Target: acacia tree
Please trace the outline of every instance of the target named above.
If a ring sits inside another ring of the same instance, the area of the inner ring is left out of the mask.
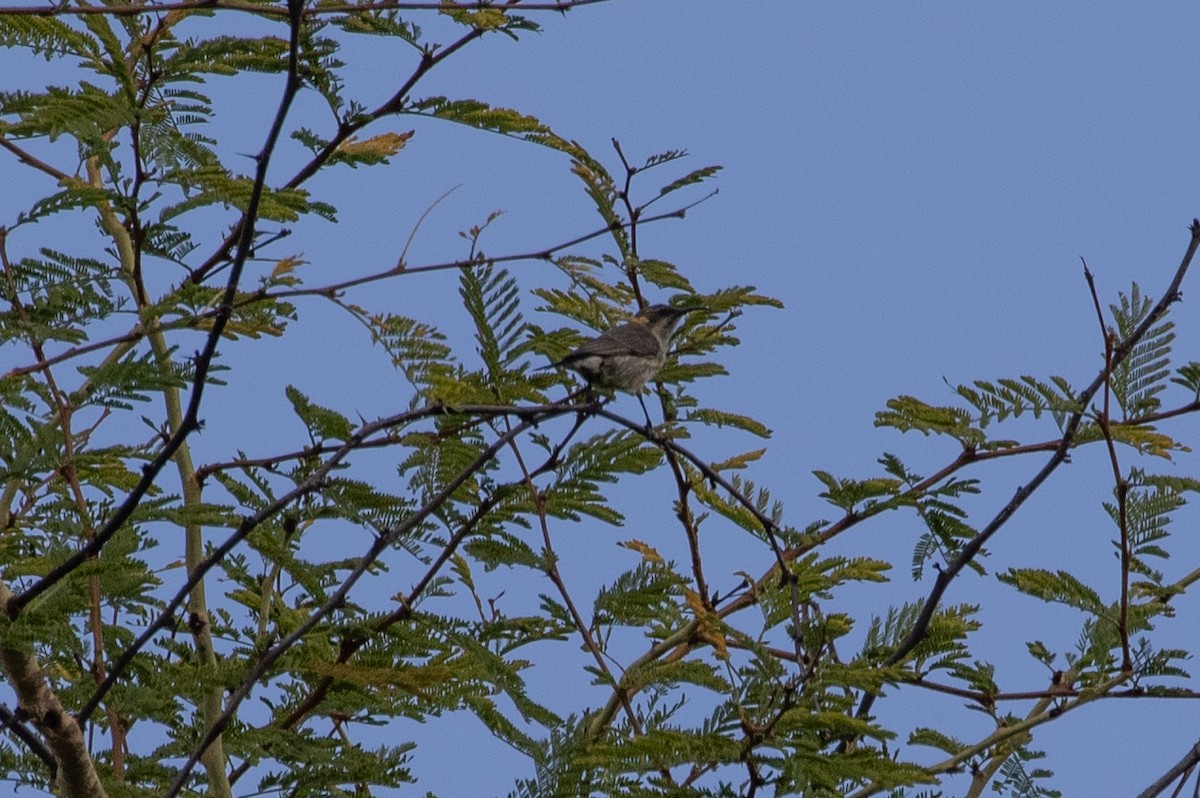
[[[0,707],[0,765],[11,782],[71,796],[367,793],[414,780],[411,765],[432,745],[419,722],[450,712],[468,713],[526,762],[512,795],[925,794],[956,772],[961,794],[1048,795],[1032,762],[1037,728],[1101,698],[1195,695],[1177,682],[1187,652],[1156,643],[1155,628],[1200,575],[1164,576],[1170,518],[1200,481],[1153,472],[1154,461],[1185,449],[1160,428],[1200,409],[1200,363],[1171,370],[1172,326],[1167,318],[1200,239],[1197,223],[1178,272],[1156,301],[1133,289],[1105,311],[1094,289],[1104,367],[1081,388],[1060,377],[999,379],[959,386],[949,407],[899,396],[875,423],[954,441],[955,455],[929,475],[886,453],[866,479],[817,472],[834,520],[792,520],[779,500],[747,476],[763,449],[713,459],[696,448],[770,434],[757,419],[700,404],[693,386],[721,374],[743,308],[779,304],[739,285],[700,294],[677,266],[639,251],[640,228],[684,215],[716,168],[682,169],[680,150],[641,160],[593,155],[532,117],[480,101],[422,95],[423,79],[465,47],[538,29],[538,16],[589,2],[309,4],[222,0],[155,5],[123,3],[0,10],[0,42],[88,70],[74,86],[0,92],[0,145],[10,156],[3,173],[41,182],[40,199],[0,211],[0,265],[4,270],[0,580],[0,665],[13,702]],[[281,250],[288,226],[335,218],[337,210],[311,188],[317,175],[354,181],[346,168],[400,160],[413,133],[387,127],[415,116],[501,133],[566,158],[602,220],[592,231],[527,252],[484,254],[485,222],[469,228],[461,261],[395,264],[349,277]],[[1106,458],[1118,563],[1103,586],[1064,572],[1012,567],[999,576],[1010,588],[1077,609],[1085,620],[1061,645],[1029,642],[1046,682],[1001,690],[990,653],[975,646],[979,607],[944,602],[945,590],[967,569],[981,570],[986,546],[1080,446]],[[306,310],[330,304],[366,335],[349,346],[382,348],[410,388],[368,420],[310,400],[320,365],[278,387],[298,419],[298,437],[243,446],[205,405],[215,390],[237,390],[248,350],[303,327]],[[698,305],[654,387],[663,424],[627,418],[553,371],[535,370],[662,291],[691,294]],[[885,580],[890,562],[828,554],[826,545],[895,512],[920,519],[912,570],[937,569],[923,599],[854,616],[828,608],[847,583]],[[634,567],[602,574],[599,590],[566,580],[562,538],[585,519],[621,526],[621,486],[654,472],[666,477],[665,523],[651,538],[622,540]],[[273,75],[279,100],[249,171],[199,124],[220,114],[203,79],[252,71]],[[374,309],[363,287],[401,283],[429,270],[452,274],[474,342],[456,347],[439,324]],[[376,108],[346,95],[337,54],[366,35],[389,37],[412,49],[412,70]],[[874,715],[884,690],[950,692],[989,719],[988,733],[961,740],[935,716],[893,729]],[[1031,464],[1023,485],[981,516],[962,507],[982,489],[971,469],[997,459]],[[586,673],[595,690],[547,701],[539,688],[567,669]],[[301,92],[323,99],[326,117],[297,120],[292,103]],[[1146,791],[1155,795],[1197,763],[1195,750]],[[412,23],[422,15],[458,28],[439,40]],[[246,19],[276,26],[275,33],[237,34]],[[1020,417],[1022,441],[994,434]],[[736,536],[737,548],[714,552],[713,536]],[[865,643],[848,651],[845,640],[857,624]],[[516,275],[508,265],[528,261],[543,267]]]

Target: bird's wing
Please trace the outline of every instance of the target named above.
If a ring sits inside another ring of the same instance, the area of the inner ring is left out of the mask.
[[[559,362],[565,366],[592,357],[605,357],[617,355],[641,355],[652,356],[658,353],[651,338],[651,346],[638,346],[643,336],[633,334],[639,330],[626,330],[634,325],[626,323],[621,325],[585,342]]]
[[[627,349],[616,342],[604,336],[600,336],[586,341],[562,359],[559,363],[564,366],[570,366],[575,363],[585,360],[591,357],[605,357],[627,353]]]
[[[660,344],[656,337],[649,330],[645,324],[637,323],[625,323],[601,335],[601,339],[608,338],[613,346],[617,347],[620,352],[637,356],[652,357],[658,356],[660,352]]]

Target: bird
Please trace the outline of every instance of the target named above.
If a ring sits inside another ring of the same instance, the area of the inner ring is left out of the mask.
[[[654,304],[639,310],[630,321],[616,326],[585,342],[565,357],[545,368],[561,367],[577,372],[587,381],[589,388],[628,393],[637,396],[650,427],[650,418],[641,394],[646,383],[656,376],[664,364],[669,343],[681,319],[688,313],[705,309],[701,307],[680,308],[665,304]]]

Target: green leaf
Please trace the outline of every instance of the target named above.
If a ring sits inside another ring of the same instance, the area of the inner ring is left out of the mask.
[[[41,56],[48,62],[59,56],[69,54],[94,62],[100,59],[100,44],[95,38],[74,28],[58,17],[51,16],[0,14],[0,47],[9,48],[24,47]]]
[[[696,421],[706,425],[714,425],[719,428],[728,426],[748,432],[761,438],[768,438],[772,435],[772,431],[764,425],[751,417],[714,409],[698,408],[686,412],[685,420],[690,421]]]
[[[984,432],[973,427],[970,415],[960,408],[930,405],[912,396],[901,396],[887,401],[888,410],[877,412],[875,423],[876,427],[891,427],[903,432],[918,431],[927,434],[950,435],[969,447],[977,446],[985,440]]]
[[[167,80],[195,80],[195,76],[205,74],[232,76],[241,71],[275,74],[284,72],[287,68],[288,42],[284,38],[265,36],[252,38],[241,36],[219,36],[201,40],[191,39],[178,43],[169,57],[162,60],[159,67]]]
[[[722,167],[714,165],[701,168],[693,171],[683,177],[671,182],[659,190],[659,197],[663,196],[688,186],[700,183],[710,178],[722,169]]]
[[[974,381],[973,388],[963,385],[957,386],[956,392],[974,406],[980,413],[979,426],[984,429],[991,421],[1002,422],[1011,417],[1019,417],[1025,412],[1030,412],[1034,418],[1040,418],[1043,413],[1050,412],[1060,425],[1067,414],[1077,412],[1080,408],[1071,388],[1065,379],[1055,376],[1045,382],[1031,376],[1023,376],[1019,379],[1001,379],[996,382]]]
[[[18,117],[16,122],[0,122],[0,133],[12,138],[25,138],[46,136],[52,141],[64,135],[72,136],[92,150],[107,150],[111,145],[105,140],[108,134],[133,122],[136,115],[122,95],[105,91],[87,82],[81,82],[79,90],[51,86],[45,93],[23,92],[0,92],[0,115]]]
[[[304,422],[314,440],[318,442],[330,439],[337,440],[347,440],[352,436],[354,427],[348,419],[335,411],[313,403],[294,386],[288,385],[285,389],[285,393],[298,417]]]
[[[1127,418],[1139,418],[1155,411],[1162,405],[1156,395],[1166,388],[1165,381],[1170,376],[1169,355],[1174,338],[1173,321],[1160,321],[1148,331],[1126,358],[1113,368],[1111,384],[1114,395]],[[1150,314],[1154,304],[1149,297],[1143,297],[1137,284],[1133,283],[1129,296],[1120,293],[1118,304],[1110,305],[1120,341],[1127,340]]]
[[[215,205],[243,211],[247,208],[254,184],[251,178],[234,176],[221,166],[211,166],[175,170],[163,176],[162,183],[170,185],[178,185],[184,192],[187,198],[163,208],[159,215],[159,223],[166,222],[195,209]],[[264,186],[260,199],[259,215],[262,219],[283,222],[296,222],[303,214],[314,213],[330,221],[336,221],[335,211],[329,204],[310,200],[308,191],[296,188],[271,189]]]
[[[1042,569],[1022,568],[1010,570],[997,576],[1001,582],[1012,586],[1021,592],[1050,602],[1064,604],[1095,615],[1101,614],[1106,608],[1098,593],[1065,571],[1060,570],[1053,573]]]
[[[644,446],[641,436],[627,431],[603,433],[571,447],[563,458],[558,479],[545,493],[545,511],[554,517],[579,520],[580,514],[586,514],[614,525],[622,525],[624,516],[611,506],[599,485],[616,482],[619,474],[642,474],[657,466],[662,456],[658,447]]]
[[[713,471],[719,472],[729,470],[739,470],[747,468],[750,464],[760,459],[766,452],[766,448],[762,448],[735,455],[718,463],[714,463],[710,465]]]
[[[468,267],[461,270],[459,294],[474,323],[478,351],[487,373],[488,382],[497,393],[497,398],[508,400],[527,392],[518,390],[510,394],[511,389],[524,387],[524,379],[513,379],[509,371],[522,352],[518,345],[528,330],[519,309],[519,289],[516,281],[507,271],[484,264],[480,266]]]
[[[881,503],[877,500],[883,498],[892,499],[898,497],[903,485],[898,480],[885,478],[874,478],[863,480],[840,479],[825,471],[816,470],[812,473],[825,485],[826,490],[819,495],[835,506],[852,513],[858,505],[865,503],[859,511],[865,512],[873,509]]]
[[[508,108],[494,107],[484,102],[472,99],[452,100],[441,95],[412,102],[405,108],[405,113],[442,119],[475,128],[521,139],[558,149],[569,150],[571,146],[562,141],[546,126],[534,117]]]
[[[390,159],[404,148],[415,132],[411,130],[405,133],[384,133],[360,140],[353,136],[343,140],[329,157],[327,165],[344,164],[356,169],[358,165],[381,165],[390,163]],[[305,142],[299,132],[292,136]],[[314,137],[308,141],[315,143],[320,140]]]
[[[1196,399],[1200,399],[1200,362],[1192,361],[1187,364],[1177,369],[1178,376],[1171,379],[1171,381],[1184,387],[1193,393]]]

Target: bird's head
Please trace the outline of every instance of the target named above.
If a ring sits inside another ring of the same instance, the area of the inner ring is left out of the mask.
[[[633,320],[647,325],[662,337],[669,336],[683,317],[693,311],[705,310],[707,308],[701,307],[680,308],[665,304],[654,304],[646,307],[638,311]]]

